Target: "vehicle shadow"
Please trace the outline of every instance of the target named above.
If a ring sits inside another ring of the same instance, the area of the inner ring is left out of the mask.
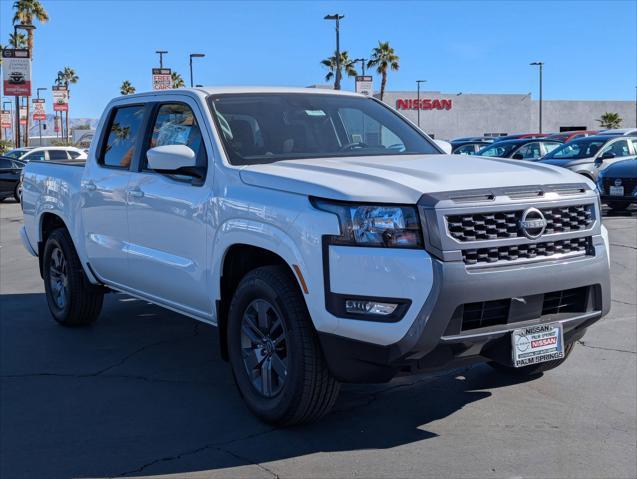
[[[637,203],[629,206],[627,210],[613,210],[603,204],[602,211],[602,216],[609,218],[624,218],[637,217]]]
[[[60,328],[49,316],[43,294],[0,294],[0,373],[2,381],[0,392],[0,449],[2,453],[0,476],[6,479],[16,477],[83,477],[142,476],[206,471],[223,475],[226,468],[258,464],[324,452],[393,448],[438,436],[427,425],[456,413],[472,403],[492,396],[490,390],[521,381],[498,373],[483,365],[444,374],[399,378],[385,385],[345,385],[333,412],[317,424],[277,430],[257,420],[248,411],[237,392],[228,365],[219,358],[216,329],[141,301],[119,294],[108,294],[100,321],[90,327],[78,329]]]

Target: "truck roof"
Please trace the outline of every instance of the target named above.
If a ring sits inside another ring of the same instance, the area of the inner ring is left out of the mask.
[[[350,96],[360,97],[364,95],[349,91],[317,88],[301,87],[279,87],[257,86],[203,86],[192,88],[183,88],[155,91],[142,92],[118,97],[118,99],[125,99],[157,95],[187,93],[193,93],[196,95],[207,95],[234,94],[249,94],[272,93],[289,93],[320,94]]]

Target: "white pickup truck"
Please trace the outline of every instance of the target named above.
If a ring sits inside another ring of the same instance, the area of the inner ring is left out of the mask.
[[[121,291],[218,327],[221,354],[230,364],[239,390],[252,411],[266,421],[280,425],[319,419],[333,406],[341,382],[386,382],[395,376],[485,361],[505,373],[533,375],[560,365],[589,326],[607,313],[610,306],[608,236],[602,224],[599,197],[592,182],[565,169],[516,160],[447,155],[414,125],[378,100],[344,92],[265,88],[199,88],[130,95],[112,100],[103,114],[85,164],[29,163],[23,174],[24,246],[38,257],[50,310],[56,321],[69,326],[90,324],[98,317],[106,291]]]

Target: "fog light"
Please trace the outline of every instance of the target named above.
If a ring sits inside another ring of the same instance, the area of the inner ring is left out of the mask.
[[[397,304],[358,300],[346,300],[345,305],[347,313],[354,314],[365,314],[388,315],[392,314],[396,309],[398,305]]]

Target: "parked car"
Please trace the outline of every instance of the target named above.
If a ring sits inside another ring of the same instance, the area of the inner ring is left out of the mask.
[[[521,159],[528,160],[537,159],[545,155],[561,145],[560,140],[551,140],[540,138],[532,138],[528,138],[503,141],[498,141],[479,150],[476,155],[480,156],[504,158]]]
[[[553,134],[546,137],[548,139],[552,139],[559,140],[565,143],[577,138],[590,136],[598,134],[599,132],[595,130],[580,130],[578,131],[570,131]]]
[[[15,149],[5,153],[5,155],[25,162],[34,161],[56,161],[79,160],[83,160],[87,158],[86,153],[79,149],[74,147],[58,147],[48,146],[46,147],[28,147]]]
[[[461,141],[457,140],[451,141],[452,148],[452,153],[456,154],[473,155],[477,154],[477,152],[488,145],[492,144],[493,140],[489,141],[482,139],[477,140],[467,140]]]
[[[601,135],[605,135],[632,136],[637,136],[637,128],[624,128],[622,129],[612,129],[602,130],[599,132]]]
[[[574,140],[559,147],[540,159],[541,163],[564,167],[589,178],[594,181],[601,170],[613,163],[637,154],[637,140],[630,137],[596,135]]]
[[[0,201],[12,197],[18,202],[20,201],[21,191],[20,176],[25,163],[19,160],[4,156],[0,156]]]
[[[597,179],[597,184],[601,199],[605,203],[612,209],[621,211],[627,209],[632,204],[637,203],[637,157],[627,159],[616,162],[601,171]]]
[[[483,362],[510,373],[528,377],[562,365],[588,327],[607,313],[610,308],[608,234],[602,224],[597,191],[573,172],[534,163],[519,163],[490,158],[447,155],[419,128],[379,100],[345,91],[274,88],[202,88],[159,91],[119,97],[108,104],[95,135],[96,144],[85,164],[30,162],[24,170],[22,239],[27,250],[38,257],[50,313],[61,325],[78,326],[91,323],[99,316],[105,290],[121,291],[218,327],[221,355],[229,362],[240,394],[254,414],[271,423],[290,424],[318,419],[334,405],[341,382],[387,382],[396,375]]]
[[[496,142],[513,140],[517,139],[538,138],[544,138],[550,135],[552,133],[519,133],[521,134],[516,134],[494,137]]]
[[[452,144],[458,142],[478,142],[482,141],[486,142],[491,143],[495,141],[494,137],[488,137],[474,136],[472,137],[463,137],[452,139],[451,142]]]

